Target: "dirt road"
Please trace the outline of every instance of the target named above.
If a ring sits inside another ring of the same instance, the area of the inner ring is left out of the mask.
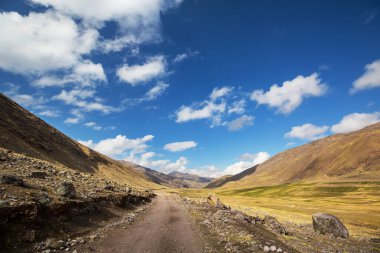
[[[127,229],[119,229],[114,231],[105,237],[96,248],[95,252],[110,253],[166,253],[174,252],[193,253],[201,252],[200,246],[196,236],[196,232],[192,226],[190,219],[186,210],[176,201],[170,195],[164,194],[159,194],[155,202],[147,211],[143,218],[128,226]]]

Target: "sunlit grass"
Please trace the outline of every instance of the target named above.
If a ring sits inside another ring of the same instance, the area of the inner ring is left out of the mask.
[[[329,182],[327,183],[307,183],[285,184],[276,186],[256,187],[233,189],[180,189],[176,191],[183,196],[187,196],[191,198],[200,199],[204,198],[211,192],[217,194],[223,202],[234,208],[241,210],[252,215],[262,215],[269,214],[274,215],[282,222],[289,221],[297,223],[311,223],[311,214],[319,212],[324,212],[332,214],[340,218],[346,225],[352,235],[358,237],[363,236],[376,237],[380,237],[380,182]]]

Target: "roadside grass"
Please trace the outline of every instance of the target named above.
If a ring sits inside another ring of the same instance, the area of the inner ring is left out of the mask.
[[[365,236],[379,238],[380,236],[380,182],[328,182],[326,183],[300,183],[286,184],[274,186],[256,187],[233,189],[222,188],[214,189],[180,189],[174,190],[182,196],[187,196],[194,199],[204,199],[210,193],[216,194],[224,203],[229,205],[233,208],[241,210],[251,215],[257,215],[262,216],[268,214],[276,216],[282,222],[288,221],[300,224],[311,223],[311,217],[313,213],[322,212],[333,214],[342,220],[349,230],[350,234],[355,237]]]

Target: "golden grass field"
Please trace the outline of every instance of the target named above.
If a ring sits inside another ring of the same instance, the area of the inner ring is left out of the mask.
[[[212,189],[177,189],[176,191],[182,196],[187,196],[191,198],[198,199],[204,198],[210,193],[216,194],[224,203],[229,205],[233,208],[240,210],[251,215],[257,215],[261,216],[265,214],[275,215],[282,222],[289,221],[300,224],[311,223],[311,214],[319,212],[324,212],[332,214],[336,216],[342,220],[349,230],[351,235],[355,237],[360,237],[364,236],[380,238],[380,182],[325,182],[323,183],[302,183],[284,184],[276,186],[271,186],[231,189],[224,188]]]

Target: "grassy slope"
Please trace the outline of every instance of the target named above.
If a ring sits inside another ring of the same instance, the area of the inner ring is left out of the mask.
[[[311,223],[311,214],[319,212],[326,212],[337,216],[346,224],[351,234],[357,237],[361,236],[380,237],[380,182],[326,182],[324,183],[298,183],[269,186],[256,187],[233,189],[181,189],[178,193],[194,198],[204,198],[211,192],[217,194],[224,202],[232,207],[254,215],[270,214],[276,216],[281,222],[290,221],[301,224],[304,223]]]
[[[324,212],[333,214],[342,219],[354,236],[361,236],[380,237],[380,122],[355,132],[335,135],[298,147],[283,152],[273,157],[266,162],[239,175],[217,180],[217,189],[181,190],[182,194],[197,198],[204,198],[210,192],[214,192],[226,203],[245,212],[253,214],[269,214],[274,215],[282,221],[290,221],[298,223],[311,223],[311,214],[318,212]]]

